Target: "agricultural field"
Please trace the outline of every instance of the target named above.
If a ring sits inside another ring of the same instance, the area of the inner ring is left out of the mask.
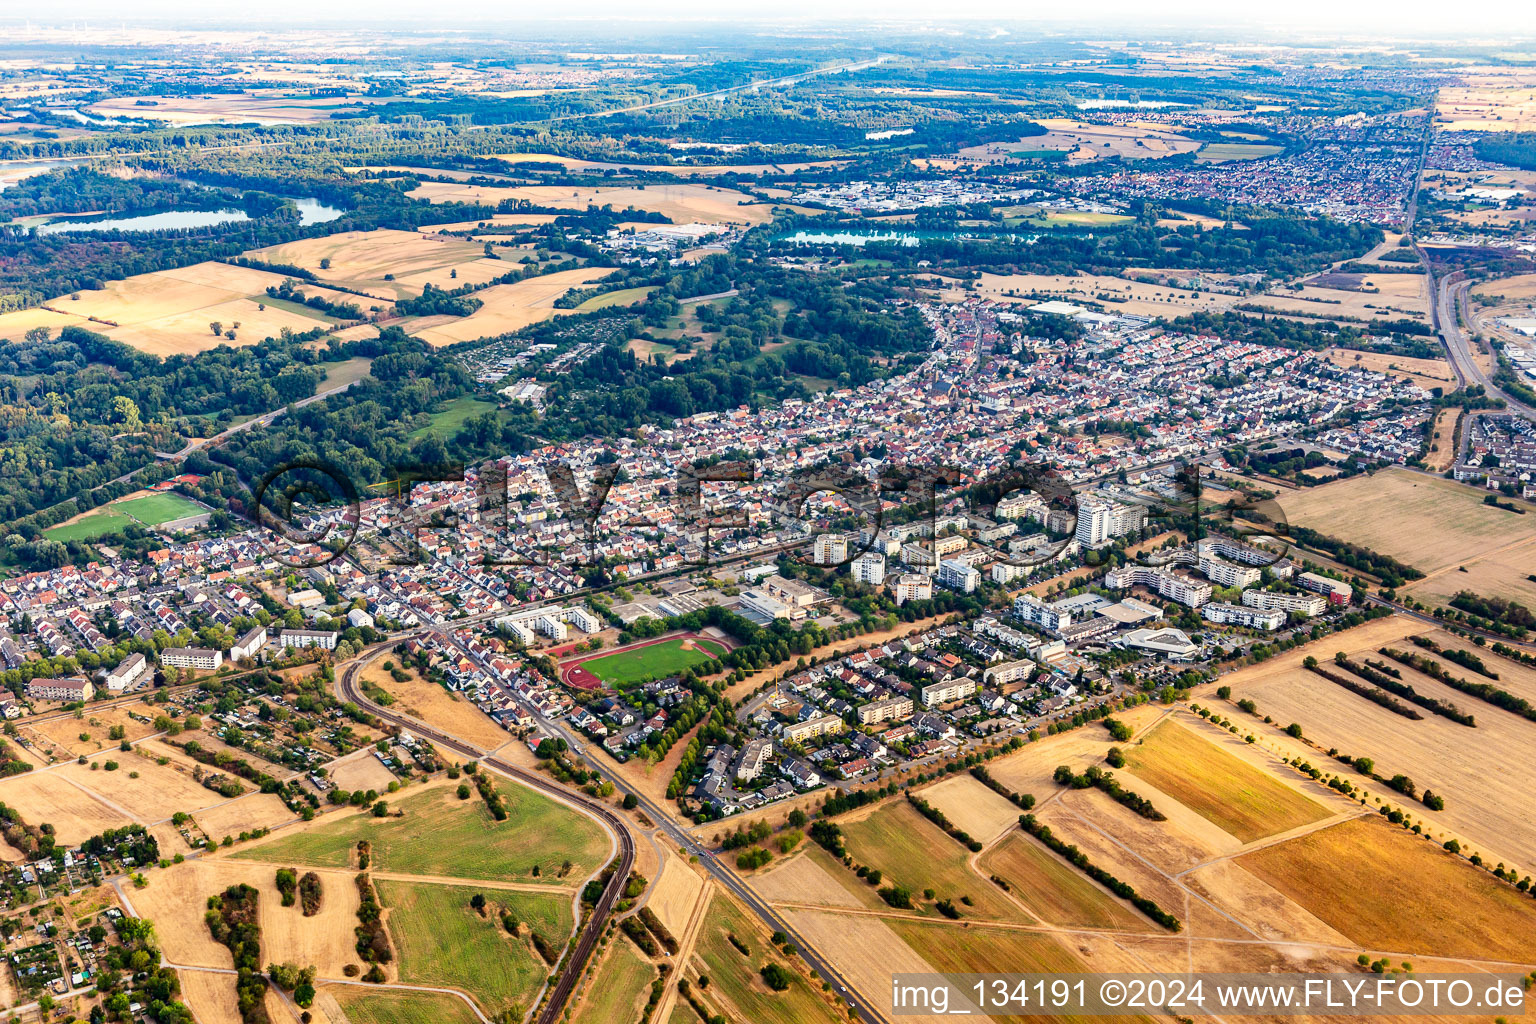
[[[962,301],[969,296],[1032,305],[1049,300],[1100,304],[1107,312],[1166,317],[1175,317],[1193,311],[1221,311],[1239,300],[1237,296],[1202,292],[1124,278],[1092,274],[1064,275],[1029,274],[997,275],[982,272],[973,292],[956,289],[947,289],[942,296],[947,301]]]
[[[581,668],[595,676],[606,685],[621,686],[643,682],[678,673],[684,669],[698,666],[725,653],[725,647],[717,642],[690,638],[680,638],[621,651],[581,662]]]
[[[842,1018],[792,963],[775,950],[755,917],[750,917],[728,894],[716,893],[707,909],[696,941],[693,965],[696,973],[708,974],[711,985],[700,994],[707,1005],[721,1007],[730,1019],[749,1021],[753,1024],[829,1024]],[[772,962],[795,973],[789,989],[775,993],[760,979],[760,967]],[[749,950],[744,953],[731,942],[732,935]]]
[[[109,829],[119,828],[131,823],[132,819],[96,795],[55,772],[34,771],[0,781],[0,800],[12,808],[28,823],[53,825],[59,842],[76,845]],[[123,770],[124,784],[128,781]]]
[[[549,970],[541,959],[528,938],[510,935],[500,922],[504,912],[536,931],[555,949],[563,948],[573,927],[569,897],[375,878],[380,900],[388,912],[385,919],[397,956],[398,977],[404,983],[455,988],[469,994],[493,1015],[512,1007],[526,1008]],[[469,905],[474,894],[483,892],[488,901],[484,917]]]
[[[65,765],[52,771],[60,777],[121,808],[138,821],[148,823],[166,819],[178,811],[193,812],[223,802],[225,798],[170,766],[162,767],[149,760],[129,755],[122,760],[123,767],[116,772],[92,771],[88,765]],[[137,772],[138,778],[129,778],[129,772]]]
[[[353,110],[377,101],[363,96],[309,97],[284,89],[254,89],[248,91],[223,95],[180,96],[158,95],[145,98],[115,97],[100,101],[86,108],[90,113],[106,116],[127,116],[164,121],[173,126],[256,123],[268,125],[309,123],[328,120],[338,111]]]
[[[1016,920],[1021,916],[1019,910],[999,892],[992,883],[969,868],[969,851],[926,819],[903,798],[887,802],[862,820],[842,823],[845,845],[854,862],[882,871],[884,885],[903,886],[912,892],[916,912],[937,917],[932,900],[924,899],[924,890],[933,889],[936,900],[949,899],[966,915],[996,920]],[[970,896],[975,906],[962,906],[961,896]]]
[[[1428,574],[1465,564],[1470,572],[1460,577],[1466,588],[1477,589],[1476,559],[1531,540],[1530,518],[1483,505],[1484,491],[1463,484],[1402,469],[1388,469],[1303,490],[1283,492],[1278,499],[1288,521],[1393,557]]]
[[[1239,863],[1366,948],[1420,951],[1430,955],[1495,959],[1525,963],[1536,944],[1536,904],[1528,896],[1426,840],[1370,816],[1337,825],[1242,856]]]
[[[1351,287],[1322,286],[1306,282],[1299,291],[1288,288],[1251,297],[1250,303],[1266,310],[1316,318],[1349,317],[1368,321],[1374,318],[1389,320],[1406,319],[1424,323],[1429,323],[1429,300],[1425,275],[1380,273],[1371,275],[1338,274],[1312,280]]]
[[[571,1017],[573,1024],[606,1024],[637,1019],[648,998],[651,984],[657,975],[657,969],[639,953],[633,943],[616,933],[610,940],[601,960],[587,972],[584,991]]]
[[[1063,152],[1068,162],[1078,163],[1116,156],[1126,160],[1154,159],[1195,152],[1202,144],[1165,125],[1152,123],[1116,125],[1102,125],[1064,118],[1042,118],[1038,123],[1050,130],[1046,134],[1027,137],[1017,142],[992,143],[960,149],[960,159],[972,162],[996,162],[1040,152]]]
[[[1166,720],[1125,750],[1129,769],[1243,842],[1251,842],[1326,818],[1330,812],[1320,804],[1175,722]]]
[[[959,774],[921,790],[920,796],[946,815],[954,825],[984,843],[988,843],[1009,829],[1016,827],[1020,811],[1016,806],[968,774]]]
[[[771,208],[734,189],[701,184],[658,184],[628,188],[541,185],[533,186],[484,186],[453,183],[426,182],[409,194],[415,198],[426,198],[433,202],[478,202],[493,206],[506,199],[525,200],[537,207],[584,211],[590,206],[610,206],[617,211],[631,208],[658,213],[669,218],[673,224],[701,223],[723,225],[755,226],[772,220]]]
[[[1358,368],[1387,374],[1412,383],[1428,391],[1438,388],[1445,394],[1456,389],[1456,381],[1448,363],[1441,359],[1425,359],[1356,350],[1332,348],[1326,351],[1326,358],[1337,366]]]
[[[108,282],[103,289],[79,291],[50,299],[43,308],[0,316],[0,336],[18,340],[29,326],[61,327],[72,325],[84,327],[153,355],[164,356],[195,353],[223,345],[250,345],[279,334],[284,326],[300,333],[328,323],[313,311],[299,312],[267,303],[266,287],[282,283],[282,275],[210,262]],[[211,331],[211,323],[236,331],[234,340]]]
[[[1475,84],[1466,86],[1451,86],[1438,91],[1435,112],[1436,128],[1444,131],[1525,132],[1536,130],[1536,91],[1528,87],[1503,88]]]
[[[348,1021],[352,1024],[419,1024],[423,1021],[430,1021],[434,1024],[477,1024],[479,1019],[464,1001],[456,997],[440,993],[360,988],[352,986],[331,985],[319,987],[315,1006],[325,1013],[332,1024]],[[330,1012],[333,1003],[337,1012]]]
[[[1021,830],[1017,830],[982,856],[981,867],[987,874],[995,874],[1009,883],[1014,897],[1047,924],[1070,927],[1111,928],[1126,930],[1151,930],[1155,926]]]
[[[576,887],[599,866],[610,844],[599,826],[584,816],[499,775],[494,780],[508,807],[509,819],[497,823],[476,793],[461,801],[452,786],[435,786],[388,801],[405,816],[377,820],[366,812],[322,819],[234,852],[239,859],[343,868],[355,863],[356,842],[367,838],[373,845],[373,870],[400,874],[524,882],[555,887]],[[572,870],[560,876],[564,860],[572,861]]]
[[[438,235],[411,231],[383,229],[371,231],[355,231],[296,241],[251,251],[248,256],[266,262],[297,266],[312,272],[321,283],[332,283],[365,292],[385,301],[418,295],[422,286],[407,286],[403,279],[416,275],[465,267],[484,261],[484,245]],[[366,311],[369,301],[354,295],[355,302]]]
[[[1475,717],[1475,729],[1426,712],[1421,720],[1412,720],[1393,713],[1302,668],[1306,650],[1295,650],[1224,677],[1235,698],[1248,698],[1279,723],[1299,722],[1306,737],[1322,751],[1334,748],[1352,756],[1373,758],[1378,775],[1408,775],[1420,789],[1428,788],[1446,797],[1445,810],[1434,813],[1314,751],[1309,759],[1343,775],[1384,803],[1403,807],[1439,841],[1456,837],[1468,851],[1536,873],[1536,824],[1526,810],[1536,775],[1524,759],[1501,758],[1499,771],[1489,771],[1489,751],[1523,750],[1536,741],[1536,723],[1445,686],[1404,665],[1391,663],[1417,692],[1452,704]],[[1396,615],[1328,639],[1316,654],[1324,663],[1338,650],[1362,664],[1366,658],[1387,661],[1377,651],[1384,646],[1421,653],[1406,637],[1426,632],[1423,625]],[[1536,703],[1536,672],[1480,649],[1479,656],[1502,677],[1495,685]],[[1467,642],[1435,630],[1427,634],[1447,648],[1469,648]],[[1455,677],[1484,681],[1476,673],[1430,656]]]
[[[555,309],[554,302],[570,291],[612,273],[611,267],[585,267],[551,273],[509,284],[494,285],[474,294],[483,304],[470,315],[412,331],[412,335],[434,345],[444,345],[509,333],[558,315],[565,315],[575,310]]]
[[[1283,151],[1283,147],[1274,145],[1243,143],[1204,143],[1196,154],[1196,163],[1221,163],[1259,159],[1277,155]]]
[[[634,287],[608,292],[588,299],[575,308],[577,312],[588,312],[594,310],[630,305],[644,301],[654,289],[653,287]]]

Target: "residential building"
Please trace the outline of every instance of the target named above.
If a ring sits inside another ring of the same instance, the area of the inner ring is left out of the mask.
[[[977,569],[959,560],[947,559],[939,563],[937,578],[939,583],[964,593],[972,593],[980,584],[980,574]]]
[[[839,565],[847,561],[848,553],[847,537],[842,534],[818,534],[815,539],[813,545],[813,560],[816,565]]]
[[[857,710],[859,724],[870,725],[885,721],[909,718],[913,710],[913,702],[910,697],[898,696],[889,696],[859,706]]]
[[[69,701],[89,701],[95,693],[94,685],[85,677],[68,677],[66,678],[34,678],[27,683],[26,691],[28,698],[40,700]]]
[[[223,663],[223,653],[216,650],[197,648],[165,648],[160,653],[161,664],[167,667],[180,668],[189,668],[205,671],[217,669]]]
[[[927,600],[932,598],[932,581],[930,577],[917,573],[904,573],[896,576],[887,584],[898,606],[910,600]]]
[[[1302,588],[1322,594],[1331,605],[1347,604],[1354,593],[1350,584],[1311,572],[1303,572],[1296,575],[1294,583]]]
[[[230,647],[229,659],[234,662],[250,659],[254,659],[256,655],[267,642],[267,632],[264,626],[255,626]]]
[[[1241,602],[1248,607],[1267,610],[1274,609],[1307,617],[1323,614],[1328,604],[1324,598],[1315,594],[1299,594],[1281,593],[1256,589],[1244,590]]]
[[[1272,631],[1284,625],[1287,613],[1279,609],[1264,610],[1251,607],[1220,602],[1212,602],[1201,607],[1202,617],[1209,621],[1220,624],[1237,625],[1267,631]]]
[[[977,686],[975,681],[967,677],[960,677],[946,681],[934,683],[923,687],[920,691],[922,706],[931,708],[965,698],[976,692]]]
[[[145,679],[150,671],[150,664],[142,653],[134,653],[125,658],[118,666],[107,673],[105,677],[106,690],[110,693],[121,693]]]
[[[334,650],[338,639],[338,633],[334,631],[319,631],[282,629],[279,635],[279,641],[282,647],[319,647],[326,650]]]
[[[886,571],[886,561],[883,555],[874,551],[868,551],[853,560],[850,564],[850,574],[858,582],[877,587],[883,584]]]
[[[749,782],[757,778],[762,772],[773,752],[773,744],[770,739],[756,738],[747,743],[736,764],[735,775],[738,781]]]
[[[826,715],[811,718],[805,721],[785,725],[781,732],[783,740],[789,743],[799,743],[822,736],[842,731],[846,726],[845,721],[835,716]]]

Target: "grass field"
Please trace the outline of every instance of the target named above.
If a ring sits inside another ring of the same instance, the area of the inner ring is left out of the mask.
[[[938,916],[930,901],[923,899],[923,890],[933,888],[936,899],[951,899],[964,915],[998,919],[1017,919],[1023,915],[997,891],[993,883],[969,869],[967,850],[928,821],[903,799],[888,803],[863,820],[843,825],[846,846],[854,861],[882,871],[884,884],[908,887],[924,914]],[[961,896],[971,896],[975,907],[965,907],[961,902]]]
[[[73,540],[91,540],[118,533],[135,523],[146,526],[153,526],[179,519],[206,513],[207,509],[178,494],[166,492],[114,502],[73,521],[45,530],[44,535],[50,539],[66,542]]]
[[[1167,721],[1148,734],[1144,741],[1126,749],[1129,765],[1136,774],[1245,843],[1328,817],[1329,810],[1178,724]]]
[[[711,657],[726,653],[723,645],[710,641],[676,639],[628,651],[618,652],[582,663],[582,667],[606,683],[617,686],[643,682],[675,674],[686,668],[701,665]],[[694,645],[685,648],[684,642]]]
[[[1009,882],[1014,896],[1048,924],[1077,927],[1134,929],[1151,928],[1147,922],[1112,896],[1095,886],[1074,868],[1020,831],[1011,835],[987,853],[981,867]]]
[[[1274,145],[1227,143],[1206,143],[1196,155],[1196,163],[1214,163],[1250,160],[1277,155],[1283,151],[1283,147]]]
[[[572,926],[569,900],[561,894],[548,896],[500,890],[486,891],[488,916],[482,918],[469,904],[479,890],[468,886],[449,886],[377,879],[380,900],[389,911],[385,920],[399,960],[399,976],[402,982],[456,988],[469,994],[493,1015],[513,1006],[524,1009],[549,971],[525,939],[509,935],[499,921],[503,909],[539,932],[556,949],[564,945]]]
[[[620,306],[625,306],[642,301],[655,289],[651,287],[633,287],[609,292],[592,297],[576,307],[578,312],[583,312]]]
[[[347,867],[358,839],[372,841],[375,870],[409,874],[538,882],[553,885],[574,885],[597,868],[609,846],[599,827],[583,816],[506,779],[497,778],[497,787],[508,807],[508,820],[496,823],[477,796],[461,802],[450,788],[438,788],[389,802],[406,814],[401,818],[376,819],[368,815],[355,815],[319,824],[307,831],[295,831],[273,842],[240,850],[236,858],[331,867]],[[566,858],[574,864],[564,879],[556,876]],[[533,877],[532,868],[539,865],[541,875]]]
[[[1283,495],[1278,499],[1289,521],[1397,558],[1427,573],[1467,563],[1470,574],[1460,577],[1468,589],[1478,589],[1474,560],[1507,546],[1531,539],[1531,515],[1522,516],[1481,504],[1486,492],[1467,485],[1402,469],[1389,469]]]
[[[102,509],[71,522],[50,528],[44,531],[44,536],[49,539],[65,542],[77,540],[90,540],[118,533],[129,526],[134,524],[134,520],[127,516]]]
[[[808,985],[804,978],[797,974],[789,988],[782,992],[773,992],[761,979],[759,969],[769,962],[792,968],[729,896],[718,892],[711,902],[698,935],[695,953],[710,981],[710,986],[702,992],[704,1001],[714,1007],[726,1000],[736,1012],[727,1014],[728,1019],[749,1021],[753,1024],[810,1024],[835,1021],[840,1018]],[[751,954],[743,954],[729,941],[732,934],[749,948]]]
[[[651,982],[656,978],[657,970],[640,955],[631,941],[616,935],[610,942],[608,951],[586,982],[586,990],[572,1019],[573,1024],[607,1024],[638,1019],[640,1008],[644,1005]]]
[[[473,396],[464,396],[448,402],[441,410],[430,414],[432,422],[411,432],[410,436],[414,438],[434,435],[445,439],[454,435],[467,421],[476,416],[497,411],[498,406],[493,402]]]
[[[478,1019],[464,1002],[456,997],[438,993],[360,989],[349,986],[328,986],[321,991],[334,997],[352,1024],[418,1024],[423,1021],[431,1021],[435,1024],[476,1024]]]
[[[1342,933],[1371,948],[1417,950],[1429,954],[1510,960],[1527,963],[1536,944],[1536,901],[1426,841],[1373,817],[1348,821],[1241,857],[1239,863]]]
[[[206,513],[206,509],[187,498],[178,494],[167,492],[113,503],[114,508],[150,526]]]

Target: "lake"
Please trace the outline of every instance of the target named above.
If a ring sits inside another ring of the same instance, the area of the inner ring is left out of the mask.
[[[122,231],[146,232],[206,227],[219,224],[249,221],[251,216],[238,209],[217,210],[168,210],[145,214],[125,213],[87,219],[64,217],[49,221],[37,227],[37,232],[42,235],[70,232],[89,232]],[[324,204],[313,198],[299,198],[293,200],[298,209],[302,224],[324,223],[339,218],[344,211]]]

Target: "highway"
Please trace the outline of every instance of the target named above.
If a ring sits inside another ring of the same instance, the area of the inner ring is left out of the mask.
[[[1466,318],[1468,293],[1472,283],[1459,272],[1448,274],[1437,278],[1423,250],[1419,250],[1434,298],[1432,310],[1434,326],[1438,329],[1459,385],[1464,388],[1470,384],[1481,385],[1490,397],[1503,399],[1510,410],[1536,419],[1536,409],[1510,396],[1499,388],[1477,362],[1473,348],[1474,343],[1462,325]]]
[[[600,819],[613,834],[619,850],[618,862],[569,955],[536,1020],[538,1024],[554,1024],[561,1017],[571,993],[582,974],[632,871],[635,860],[634,841],[624,822],[605,804],[569,790],[538,774],[486,754],[477,748],[415,719],[397,714],[370,701],[357,684],[357,676],[363,666],[398,643],[397,638],[378,648],[370,655],[352,662],[337,680],[340,696],[381,719],[428,740],[565,803],[579,805],[588,813]]]

